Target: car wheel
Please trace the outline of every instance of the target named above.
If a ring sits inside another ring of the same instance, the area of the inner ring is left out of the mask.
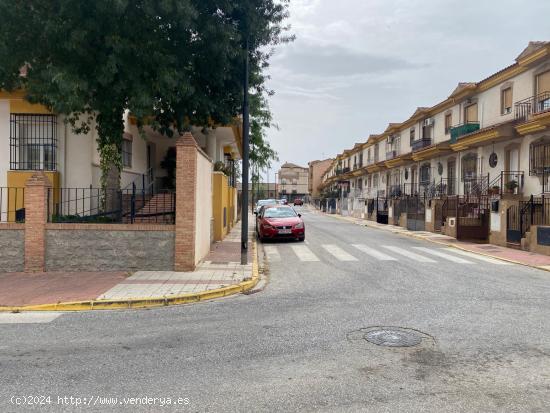
[[[305,236],[304,237],[300,237],[299,236],[298,241],[301,242],[305,241]]]

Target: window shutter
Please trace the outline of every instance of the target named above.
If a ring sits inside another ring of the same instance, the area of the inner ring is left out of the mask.
[[[550,71],[547,71],[537,76],[537,94],[539,94],[545,92],[550,92]]]
[[[478,120],[478,108],[477,104],[469,105],[466,109],[466,122],[477,122]]]
[[[511,108],[512,104],[512,89],[510,88],[508,88],[503,91],[503,107],[504,109],[509,108]]]

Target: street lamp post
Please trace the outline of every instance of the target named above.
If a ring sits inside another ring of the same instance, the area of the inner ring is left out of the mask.
[[[241,228],[241,265],[246,265],[248,262],[248,195],[249,187],[249,135],[250,131],[249,114],[249,43],[247,37],[245,50],[246,54],[244,64],[243,98],[243,140],[242,144],[243,150],[243,162],[242,185]]]

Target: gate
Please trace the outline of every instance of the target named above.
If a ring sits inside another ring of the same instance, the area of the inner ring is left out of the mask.
[[[394,223],[395,221],[396,225],[400,225],[401,223],[400,222],[401,214],[406,212],[406,199],[404,198],[398,198],[394,200],[393,209]]]
[[[508,207],[506,217],[507,226],[506,233],[507,242],[514,243],[520,243],[524,235],[522,228],[522,215],[519,205],[513,205]]]
[[[466,197],[458,199],[457,212],[457,239],[487,240],[489,233],[489,199],[485,196],[480,196],[478,197]]]
[[[408,230],[417,231],[425,231],[425,203],[426,199],[424,196],[416,195],[414,196],[406,197],[407,228]]]
[[[376,222],[379,223],[384,224],[388,224],[388,203],[387,198],[377,198],[375,202],[376,210]]]
[[[532,195],[528,201],[519,201],[519,205],[512,205],[507,210],[507,241],[517,243],[521,242],[521,239],[525,237],[526,232],[530,230],[531,225],[548,225],[550,222],[550,199],[546,198],[543,196],[535,198]]]

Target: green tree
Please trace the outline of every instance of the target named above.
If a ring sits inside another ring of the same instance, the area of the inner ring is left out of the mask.
[[[269,47],[290,40],[282,35],[288,29],[282,24],[287,16],[288,0],[243,0],[236,3],[229,0],[100,0],[85,2],[78,0],[27,0],[23,2],[0,0],[0,88],[8,90],[23,88],[31,102],[44,104],[56,112],[67,115],[68,121],[76,132],[83,133],[95,127],[102,163],[102,182],[105,186],[109,176],[119,179],[121,164],[121,147],[123,131],[123,114],[128,110],[137,118],[140,128],[154,114],[153,126],[171,136],[174,128],[180,133],[192,124],[200,126],[226,124],[239,114],[242,97],[242,68],[244,46],[248,40],[252,65],[251,86],[260,93],[266,93],[264,72],[270,57]],[[26,67],[26,77],[19,76],[20,67]]]

